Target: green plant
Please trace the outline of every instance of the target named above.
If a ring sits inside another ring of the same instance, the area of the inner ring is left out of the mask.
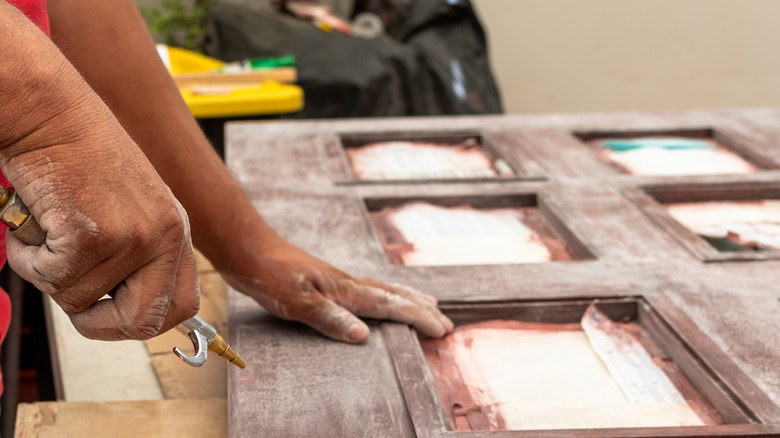
[[[207,10],[215,0],[162,0],[159,7],[150,7],[138,6],[151,32],[161,38],[166,44],[184,48],[202,53],[207,30]]]

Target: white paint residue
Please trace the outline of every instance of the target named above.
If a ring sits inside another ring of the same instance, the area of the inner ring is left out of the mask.
[[[711,150],[701,149],[680,149],[645,148],[626,151],[616,151],[606,150],[602,152],[607,159],[623,166],[632,174],[641,175],[696,175],[719,174],[741,174],[755,172],[755,167],[737,155],[723,148]]]
[[[457,329],[452,335],[452,355],[457,367],[473,398],[482,406],[492,406],[491,430],[498,429],[495,416],[500,416],[507,430],[631,427],[656,427],[698,425],[704,424],[686,402],[675,403],[653,402],[633,403],[628,400],[603,362],[593,349],[587,335],[582,331],[550,331],[473,327],[465,326]]]
[[[662,369],[658,367],[638,340],[629,333],[622,329],[620,325],[611,321],[591,304],[582,319],[581,324],[593,349],[604,363],[614,379],[620,387],[628,400],[633,403],[681,403],[685,400]]]
[[[551,256],[549,251],[543,243],[528,238],[511,236],[461,236],[459,237],[435,238],[415,243],[414,250],[403,254],[403,261],[405,265],[416,266],[441,266],[525,263],[537,263],[551,260]]]
[[[544,331],[483,328],[466,331],[460,331],[453,334],[455,346],[454,358],[466,382],[481,382],[483,403],[488,405],[512,403],[521,401],[525,403],[558,403],[563,405],[589,403],[619,403],[627,400],[610,375],[607,369],[591,348],[583,331],[548,332]],[[576,364],[577,372],[573,372],[572,364]]]
[[[665,206],[670,215],[697,234],[713,237],[725,237],[730,233],[737,234],[742,241],[750,241],[774,248],[780,249],[780,201],[774,200],[762,200],[758,201],[707,202],[672,204]]]
[[[357,178],[370,180],[411,179],[464,178],[494,177],[496,174],[487,155],[478,147],[475,140],[471,139],[460,145],[447,145],[419,142],[396,141],[376,143],[346,151]]]
[[[521,214],[515,210],[499,210],[483,211],[466,208],[445,208],[423,203],[415,203],[406,206],[391,214],[388,219],[403,235],[405,240],[413,245],[413,250],[403,253],[403,260],[405,265],[466,265],[546,262],[552,258],[549,249],[543,244],[538,236],[521,221]]]
[[[512,211],[495,211],[487,212],[466,208],[447,208],[425,203],[414,203],[406,206],[393,213],[391,219],[392,223],[402,231],[406,240],[411,243],[415,243],[438,237],[477,236],[513,236],[527,238],[532,236],[532,231],[521,222],[518,212]]]

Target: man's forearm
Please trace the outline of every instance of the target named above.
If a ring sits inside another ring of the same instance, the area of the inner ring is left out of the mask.
[[[91,0],[49,0],[53,39],[107,103],[189,212],[195,244],[211,261],[231,286],[249,295],[278,317],[305,322],[331,338],[352,342],[363,342],[369,337],[369,327],[355,316],[388,318],[412,324],[429,336],[440,336],[452,329],[452,323],[437,310],[435,299],[403,286],[386,284],[368,279],[356,279],[283,240],[266,224],[205,139],[161,62],[132,0],[97,1]]]
[[[18,10],[4,1],[0,0],[0,82],[0,154],[3,164],[25,152],[77,140],[72,130],[65,129],[65,124],[58,121],[77,117],[90,117],[95,110],[81,104],[83,98],[88,100],[92,91],[83,82],[78,74],[46,36]],[[9,168],[12,179],[16,174]]]
[[[4,1],[0,0],[0,163],[5,175],[23,199],[47,236],[43,247],[29,246],[7,234],[8,265],[49,296],[68,314],[77,330],[88,337],[105,340],[146,339],[172,327],[197,312],[199,295],[195,263],[186,215],[168,188],[107,107],[45,35],[23,15]],[[114,299],[102,300],[109,293]]]
[[[53,40],[106,102],[128,132],[140,147],[189,213],[194,242],[217,266],[231,262],[224,255],[238,255],[239,247],[228,251],[219,246],[233,243],[230,234],[242,233],[269,239],[278,239],[276,235],[262,220],[201,132],[160,59],[134,2],[130,0],[99,2],[84,0],[49,0]],[[219,226],[226,212],[234,219],[230,230]],[[208,196],[203,196],[206,190],[213,192]]]

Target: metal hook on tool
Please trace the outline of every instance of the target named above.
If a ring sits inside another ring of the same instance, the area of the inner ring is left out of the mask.
[[[195,354],[191,356],[186,354],[178,347],[173,347],[173,352],[186,363],[194,367],[200,367],[206,362],[207,356],[207,342],[205,336],[199,332],[195,331],[190,331],[188,334],[193,343]]]
[[[192,340],[195,354],[191,356],[185,353],[177,347],[173,348],[174,353],[185,362],[190,365],[196,367],[202,366],[207,361],[208,348],[211,342],[213,342],[217,335],[215,330],[199,317],[196,316],[184,322],[176,327],[178,331],[186,335]]]
[[[186,335],[192,340],[195,351],[195,356],[190,356],[184,353],[177,347],[173,349],[174,353],[185,362],[190,365],[197,367],[201,366],[206,362],[207,356],[207,351],[211,351],[224,358],[233,364],[242,369],[246,367],[246,363],[227,343],[221,336],[219,336],[215,329],[197,315],[176,326],[176,330]]]

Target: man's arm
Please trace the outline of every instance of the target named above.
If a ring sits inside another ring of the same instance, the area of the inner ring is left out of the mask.
[[[49,0],[53,40],[106,102],[128,132],[143,150],[189,213],[194,242],[232,286],[251,296],[267,309],[278,316],[307,323],[331,338],[362,343],[368,336],[368,327],[354,315],[395,320],[412,324],[427,335],[440,336],[452,329],[452,323],[437,310],[435,299],[405,287],[387,285],[376,281],[355,279],[287,242],[279,236],[265,223],[200,131],[159,57],[133,0],[102,2],[83,0]],[[204,187],[217,196],[204,197]]]
[[[198,312],[198,285],[186,214],[140,150],[135,145],[109,110],[45,35],[15,8],[0,0],[0,144],[0,166],[48,236],[42,247],[28,247],[7,232],[7,250],[11,268],[51,297],[65,310],[81,334],[94,339],[146,339],[168,329]],[[101,300],[108,293],[113,299]]]

